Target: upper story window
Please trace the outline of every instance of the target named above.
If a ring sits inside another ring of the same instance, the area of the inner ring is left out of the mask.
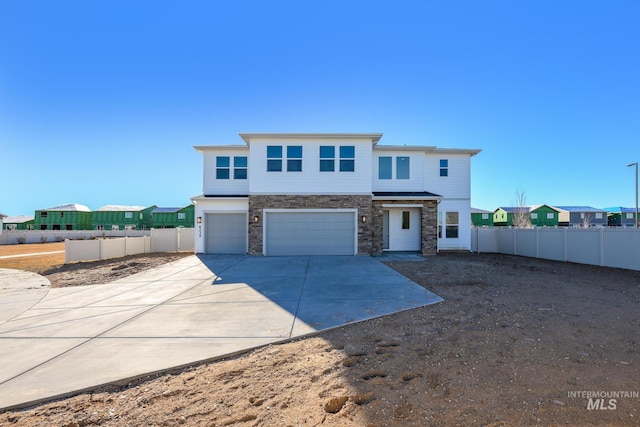
[[[353,172],[355,169],[355,146],[340,146],[340,172]]]
[[[385,156],[381,156],[378,160],[379,163],[378,168],[378,179],[392,179],[392,157]]]
[[[216,156],[216,179],[227,180],[231,178],[231,158],[228,156]],[[247,156],[235,156],[233,159],[233,179],[247,179]]]
[[[186,214],[184,213],[178,213],[177,217],[179,221],[180,220],[185,220],[186,216]]]
[[[603,218],[603,214],[600,212],[596,213],[595,214],[595,218],[597,219],[601,219]]]
[[[335,172],[335,146],[320,146],[320,159],[319,168],[320,172]]]
[[[443,177],[447,177],[448,175],[448,159],[440,159],[439,164],[440,162],[440,176]]]
[[[131,212],[125,212],[125,218],[128,219],[132,219],[133,217],[133,213]]]
[[[44,211],[41,211],[40,213],[40,217],[42,217],[43,218],[48,216],[48,212]]]
[[[482,219],[485,220],[485,219],[489,219],[489,214],[485,213],[482,214]]]
[[[302,146],[287,146],[287,172],[302,172]]]
[[[282,171],[282,155],[283,153],[282,146],[267,146],[267,172],[278,172]]]
[[[234,156],[234,179],[239,180],[247,180],[247,165],[248,165],[246,156]]]
[[[547,213],[547,219],[549,219],[553,220],[554,218],[554,213]]]
[[[410,179],[410,159],[408,156],[396,157],[396,179]]]
[[[536,213],[531,213],[531,219],[538,219],[538,214]]]
[[[230,160],[229,156],[216,156],[216,179],[230,179]]]

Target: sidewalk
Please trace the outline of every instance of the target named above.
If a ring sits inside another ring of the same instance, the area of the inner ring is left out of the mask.
[[[0,408],[23,407],[54,398],[67,396],[108,383],[126,383],[132,379],[205,360],[210,360],[259,346],[282,341],[321,330],[441,301],[439,297],[370,257],[255,257],[229,256],[190,257],[104,285],[51,289],[42,300],[26,311],[0,325]],[[42,290],[24,289],[23,294]],[[4,300],[6,286],[0,286]]]

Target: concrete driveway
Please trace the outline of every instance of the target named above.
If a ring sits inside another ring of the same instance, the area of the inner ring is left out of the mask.
[[[442,299],[379,262],[383,257],[259,257],[222,255],[218,256],[193,256],[104,285],[52,289],[31,308],[0,324],[0,408],[20,407],[94,388],[107,383],[127,381],[144,375],[219,357],[350,323],[438,302]],[[0,299],[3,292],[12,286],[0,286]]]

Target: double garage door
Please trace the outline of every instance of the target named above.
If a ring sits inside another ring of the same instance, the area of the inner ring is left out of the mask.
[[[266,212],[264,233],[265,255],[270,256],[299,255],[354,255],[356,240],[356,216],[354,212],[297,212],[293,210],[289,212]]]
[[[356,216],[354,211],[346,211],[302,212],[295,210],[288,211],[265,212],[263,227],[264,239],[264,253],[268,256],[304,255],[354,255],[356,251]],[[218,213],[206,215],[206,253],[224,253],[228,254],[247,253],[247,231],[248,217],[246,213]]]

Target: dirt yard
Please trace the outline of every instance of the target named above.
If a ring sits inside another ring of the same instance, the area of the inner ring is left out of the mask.
[[[168,426],[494,426],[640,426],[640,314],[640,272],[611,269],[490,254],[442,254],[421,262],[393,262],[388,265],[446,299],[441,303],[343,327],[292,342],[261,348],[239,356],[141,380],[124,387],[110,387],[26,410],[0,413],[0,426],[136,426],[145,425]],[[54,283],[81,284],[89,272],[106,283],[114,279],[118,271],[133,272],[144,266],[136,265],[124,268],[83,263],[82,270],[75,266],[55,267],[44,272]],[[131,260],[121,260],[121,266],[133,264]]]

